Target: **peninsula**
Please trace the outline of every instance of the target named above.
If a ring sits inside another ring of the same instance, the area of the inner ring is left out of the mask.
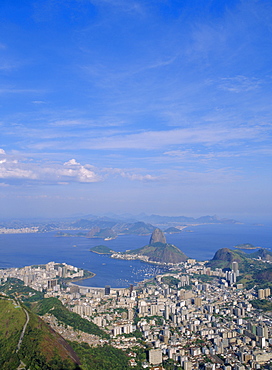
[[[181,250],[174,245],[167,243],[164,233],[157,227],[152,233],[149,244],[141,248],[133,250],[129,250],[124,253],[115,253],[111,255],[112,258],[127,259],[125,260],[137,259],[152,263],[173,264],[177,264],[181,262],[185,262],[188,258]]]

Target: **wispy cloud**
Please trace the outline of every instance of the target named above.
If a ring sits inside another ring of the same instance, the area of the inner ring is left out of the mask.
[[[86,127],[84,128],[98,127],[102,128],[103,127],[113,127],[120,126],[125,122],[115,117],[105,116],[101,116],[96,119],[70,119],[58,120],[54,120],[49,123],[50,126],[57,127]]]
[[[216,184],[221,184],[232,183],[243,180],[243,176],[241,172],[227,167],[215,169],[208,169],[200,171],[192,170],[190,171],[182,169],[170,170],[165,170],[163,177],[165,181],[169,183],[169,179],[171,179],[170,183],[181,188],[183,187],[192,186],[200,188],[204,186],[210,186]]]
[[[130,0],[132,1],[120,0],[90,0],[91,3],[99,7],[105,5],[108,7],[117,8],[119,12],[120,11],[127,13],[144,14],[144,7],[142,2],[136,1]]]
[[[19,88],[12,86],[0,86],[0,94],[21,94],[28,93],[26,94],[35,93],[42,93],[45,91],[38,89],[33,89]]]
[[[270,151],[270,155],[272,152],[272,150],[264,150],[262,151],[258,150],[254,150],[252,154],[252,149],[247,151],[243,150],[237,151],[213,151],[206,153],[205,153],[198,151],[194,151],[189,149],[187,150],[176,150],[164,152],[163,154],[172,157],[181,159],[187,161],[202,160],[204,161],[222,158],[236,158],[244,156],[256,155],[258,152],[261,153],[266,152],[267,155]]]
[[[225,78],[227,77],[221,78],[221,83],[219,83],[219,87],[220,89],[236,93],[245,92],[257,89],[261,85],[262,81],[259,79],[252,77],[248,77],[241,75],[233,77]]]
[[[145,131],[141,130],[137,133],[123,129],[107,129],[99,127],[91,129],[87,126],[82,130],[69,130],[69,127],[73,127],[81,124],[81,121],[64,122],[62,127],[60,122],[59,130],[47,128],[42,129],[18,127],[19,129],[6,131],[6,134],[20,136],[24,135],[24,146],[35,150],[39,150],[72,151],[76,143],[77,150],[81,149],[94,150],[164,150],[168,148],[172,150],[179,150],[179,145],[187,145],[194,144],[215,146],[216,145],[228,146],[237,145],[242,142],[261,142],[269,139],[272,127],[268,123],[264,122],[249,124],[242,124],[232,127],[228,126],[228,122],[223,124],[217,123],[214,116],[212,124],[199,124],[192,127],[180,128],[165,130],[153,130]],[[26,138],[33,139],[27,143]],[[216,120],[220,120],[219,114]]]
[[[160,177],[149,174],[143,174],[138,172],[140,171],[136,169],[130,170],[128,170],[116,168],[106,168],[102,170],[108,175],[117,175],[123,177],[121,178],[126,178],[133,181],[156,181],[160,179]]]
[[[88,141],[83,144],[84,146],[97,149],[143,149],[147,150],[168,147],[172,145],[176,145],[193,143],[212,144],[228,142],[234,140],[240,140],[259,139],[262,134],[266,132],[265,128],[259,127],[247,127],[247,126],[229,129],[229,128],[217,126],[209,126],[201,127],[202,126],[190,129],[188,128],[182,129],[169,130],[159,131],[149,131],[136,134],[118,135],[110,137],[105,137],[101,140],[97,139]]]

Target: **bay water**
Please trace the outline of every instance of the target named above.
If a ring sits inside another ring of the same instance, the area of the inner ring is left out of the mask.
[[[102,244],[116,251],[122,252],[129,249],[136,249],[148,244],[151,235],[140,236],[134,235],[128,235],[118,236],[115,240],[89,239],[77,236],[65,237],[56,237],[56,232],[20,234],[0,234],[0,268],[17,267],[38,264],[43,264],[53,261],[60,263],[65,262],[74,266],[88,270],[95,273],[95,277],[78,282],[80,285],[98,287],[109,285],[113,287],[126,287],[167,270],[152,264],[136,261],[117,260],[105,255],[99,255],[88,251],[91,247]],[[166,234],[167,242],[175,245],[183,251],[187,256],[201,261],[212,259],[217,250],[224,247],[232,249],[237,244],[250,243],[257,247],[272,249],[272,227],[263,225],[229,224],[212,224],[208,225],[189,226],[180,233],[176,234]],[[249,254],[253,250],[244,250]]]

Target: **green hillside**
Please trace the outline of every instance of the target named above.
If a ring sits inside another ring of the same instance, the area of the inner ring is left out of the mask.
[[[41,320],[34,314],[24,308],[14,300],[6,298],[2,296],[0,300],[0,346],[1,350],[0,361],[0,366],[1,370],[8,370],[17,369],[21,362],[30,370],[34,369],[47,370],[53,369],[57,370],[63,369],[72,370],[79,369],[78,365],[80,361],[74,350],[56,333],[52,330]],[[22,331],[27,320],[26,311],[28,314],[29,318],[20,348],[17,353],[17,348]]]
[[[112,369],[119,370],[128,370],[131,368],[128,364],[128,356],[121,350],[108,345],[95,347],[91,347],[86,343],[68,342],[65,340],[45,323],[34,313],[23,307],[15,300],[4,296],[0,296],[0,370],[15,370],[19,368],[31,370],[104,370]],[[74,320],[74,328],[84,330],[81,321],[74,315],[70,316],[65,314],[61,304],[57,299],[51,298],[42,300],[34,307],[40,314],[44,314],[49,311],[57,317],[59,321],[66,322],[70,325],[69,319]],[[17,351],[19,340],[24,327],[25,331],[19,350]],[[62,315],[57,313],[59,309],[63,311]],[[28,315],[29,321],[26,320]]]
[[[222,248],[217,251],[214,256],[212,260],[207,263],[207,265],[213,268],[215,268],[230,269],[231,267],[232,262],[235,261],[239,263],[239,270],[241,271],[245,265],[246,265],[250,262],[245,253],[241,251],[233,250],[231,250],[227,248]]]
[[[272,269],[271,267],[257,272],[254,274],[254,278],[258,281],[264,283],[271,283],[272,281]]]
[[[94,323],[83,318],[76,313],[70,311],[56,298],[45,298],[34,305],[33,310],[39,315],[46,315],[44,314],[49,313],[55,316],[59,322],[70,326],[76,330],[80,330],[89,334],[97,335],[103,338],[109,338],[109,335],[102,330]]]
[[[250,253],[250,257],[253,258],[259,258],[265,261],[272,261],[272,252],[269,251],[269,250],[262,248],[252,253]]]
[[[4,370],[14,368],[19,365],[20,361],[18,355],[15,353],[20,336],[20,334],[23,328],[26,318],[24,311],[11,300],[8,300],[2,297],[0,299],[0,346],[1,350],[0,363],[0,368]]]
[[[18,298],[20,298],[21,301],[26,302],[33,302],[42,299],[44,295],[43,293],[35,290],[25,285],[24,285],[23,281],[15,278],[8,278],[6,282],[3,282],[0,286],[0,292],[2,292],[9,295]]]
[[[100,245],[90,248],[90,251],[98,254],[111,254],[116,252],[114,251],[108,247],[103,245]]]
[[[82,370],[131,370],[132,368],[128,363],[128,356],[121,350],[108,345],[93,347],[88,346],[88,344],[84,343],[80,343],[75,342],[70,343],[79,356],[81,361],[82,367],[81,365]],[[134,370],[142,369],[142,367],[138,367]]]
[[[239,266],[239,271],[242,273],[248,272],[255,273],[268,267],[268,266],[265,262],[272,256],[271,252],[266,251],[268,250],[261,249],[255,252],[251,253],[246,253],[242,251],[235,250],[231,250],[227,248],[222,248],[217,251],[214,256],[212,260],[207,263],[207,266],[214,268],[231,269],[231,265],[233,261],[238,262]]]
[[[172,244],[164,243],[157,242],[157,243],[150,244],[141,248],[134,250],[129,251],[126,253],[131,254],[138,254],[146,256],[152,261],[164,263],[177,263],[182,262],[187,260],[188,258],[182,251]]]

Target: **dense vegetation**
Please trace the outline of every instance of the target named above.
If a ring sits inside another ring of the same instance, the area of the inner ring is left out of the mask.
[[[91,347],[86,343],[82,343],[72,342],[71,345],[80,357],[81,365],[82,370],[107,370],[111,369],[118,370],[127,370],[131,369],[128,363],[129,358],[123,351],[108,345],[101,346],[97,347]]]
[[[128,370],[132,368],[129,365],[129,356],[124,352],[109,345],[94,347],[90,347],[87,343],[67,342],[40,319],[37,315],[32,312],[28,311],[29,319],[20,349],[17,354],[16,351],[21,332],[26,322],[26,316],[23,308],[14,300],[0,295],[0,346],[1,350],[0,359],[0,366],[1,370],[10,370],[17,369],[20,363],[24,365],[26,369],[35,370],[106,370],[110,369],[121,370]],[[62,310],[62,304],[56,298],[49,298],[37,303],[35,309],[43,314],[49,311],[59,317],[62,317],[63,322],[72,318],[77,326],[77,315],[65,316],[65,310]],[[141,369],[141,360],[143,356],[138,357],[139,364],[135,368],[135,370]],[[62,311],[59,316],[59,310]]]
[[[259,271],[254,275],[255,279],[261,281],[263,283],[272,282],[272,269],[270,266],[270,268]]]
[[[57,340],[56,333],[50,333],[47,328],[45,329],[44,323],[37,323],[34,318],[34,323],[28,326],[25,335],[22,346],[19,353],[27,367],[31,369],[52,370],[59,370],[63,369],[70,370],[80,369],[79,365],[74,362],[70,357],[68,357],[65,350]],[[76,353],[73,357],[77,358]],[[73,351],[71,347],[70,352]]]
[[[178,284],[180,283],[180,279],[174,278],[176,277],[165,275],[167,276],[163,276],[161,280],[164,283],[170,286],[170,287],[177,288]]]
[[[255,252],[251,253],[246,253],[242,251],[235,250],[231,250],[227,248],[222,248],[217,251],[214,256],[212,260],[207,263],[207,266],[214,268],[231,269],[231,265],[233,261],[238,262],[239,266],[239,271],[242,273],[247,273],[249,272],[253,274],[266,268],[268,265],[265,261],[271,257],[271,252],[261,249]]]
[[[77,313],[71,312],[56,298],[46,298],[39,302],[34,308],[35,312],[40,315],[43,315],[49,312],[56,317],[58,321],[62,323],[70,326],[76,330],[80,330],[87,333],[92,334],[99,336],[103,338],[109,338],[109,335],[102,330],[95,324],[83,318],[79,315]]]
[[[208,283],[215,279],[215,277],[214,276],[210,276],[203,274],[193,274],[194,278],[195,278],[204,283]]]
[[[108,247],[103,245],[99,245],[97,246],[96,246],[90,249],[91,252],[94,252],[100,254],[111,254],[115,252]]]
[[[17,354],[15,354],[16,349],[19,339],[21,331],[25,322],[25,315],[23,311],[20,307],[15,305],[14,301],[1,298],[0,301],[0,320],[1,324],[0,329],[0,346],[1,350],[0,361],[0,369],[7,370],[15,368],[19,365],[19,358]]]
[[[21,301],[26,302],[32,302],[43,299],[44,294],[41,292],[39,292],[27,286],[25,286],[23,281],[15,278],[8,278],[6,282],[5,282],[0,285],[0,292],[2,292],[9,295],[9,296],[14,297],[20,298]]]
[[[254,286],[259,288],[258,289],[272,288],[272,269],[271,267],[267,269],[267,268],[260,270],[262,269],[256,269],[256,267],[252,268],[250,272],[244,273],[242,276],[238,277],[237,282],[244,284],[244,286],[248,289],[250,289],[254,287]],[[263,268],[267,265],[263,264]]]
[[[23,339],[20,350],[16,352],[22,330],[26,322],[26,315],[24,309],[15,300],[6,298],[0,298],[0,346],[1,350],[0,359],[0,366],[1,370],[12,370],[17,368],[22,360],[28,369],[47,370],[59,370],[63,369],[72,370],[79,369],[77,363],[79,360],[76,354],[60,336],[53,331],[35,315],[28,311],[29,319]]]
[[[187,260],[188,258],[180,249],[175,246],[171,244],[165,243],[157,242],[135,250],[131,250],[126,253],[129,254],[138,254],[146,256],[150,258],[150,260],[158,262],[167,263],[177,263],[182,262]]]
[[[252,300],[251,302],[254,308],[260,309],[264,311],[272,311],[272,302],[269,301],[264,299],[255,299],[257,300]]]

